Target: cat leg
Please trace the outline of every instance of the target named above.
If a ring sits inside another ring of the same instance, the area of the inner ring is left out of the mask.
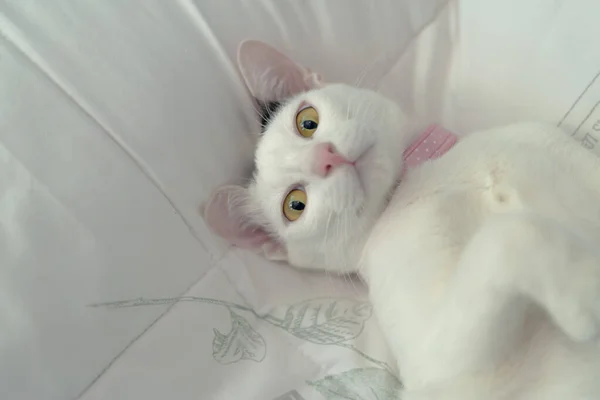
[[[600,239],[597,228],[573,223],[569,226],[531,214],[504,214],[489,218],[469,243],[463,253],[455,274],[451,279],[430,329],[424,335],[421,348],[415,350],[412,364],[423,386],[461,376],[485,375],[490,381],[477,380],[477,384],[494,386],[495,375],[482,373],[499,365],[510,364],[507,359],[521,345],[529,327],[527,323],[532,315],[542,314],[538,307],[545,309],[557,325],[575,341],[584,341],[597,336],[600,328]]]
[[[519,215],[500,218],[499,231],[503,238],[502,248],[496,256],[504,265],[491,273],[496,274],[497,285],[526,296],[545,309],[560,328],[575,342],[585,342],[597,339],[600,333],[600,229],[597,225],[585,220],[571,220],[568,224],[536,215]]]

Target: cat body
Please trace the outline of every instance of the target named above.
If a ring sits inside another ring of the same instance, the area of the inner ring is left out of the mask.
[[[365,278],[378,320],[397,363],[405,389],[403,400],[600,399],[600,160],[553,126],[533,123],[518,124],[466,135],[441,157],[406,170],[402,154],[419,134],[396,104],[373,92],[342,85],[325,85],[319,76],[263,43],[248,40],[241,45],[237,59],[244,79],[252,95],[261,102],[281,102],[277,112],[269,118],[257,147],[254,180],[248,187],[230,185],[218,188],[205,207],[205,218],[214,231],[234,244],[301,268],[317,268],[341,273],[358,272]]]
[[[385,336],[398,362],[405,387],[416,399],[591,399],[600,397],[600,344],[591,340],[598,331],[587,326],[588,321],[598,327],[600,306],[600,255],[597,244],[600,237],[600,161],[554,126],[539,124],[518,124],[464,136],[444,157],[424,164],[406,174],[370,235],[364,250],[362,272],[368,282],[370,296]],[[567,304],[553,304],[561,300]]]

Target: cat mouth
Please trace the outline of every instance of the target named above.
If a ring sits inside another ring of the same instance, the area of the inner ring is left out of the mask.
[[[358,164],[365,160],[370,153],[374,146],[375,145],[369,145],[353,162],[354,166],[358,166]]]
[[[370,145],[358,156],[353,163],[353,167],[356,173],[357,179],[362,191],[366,194],[365,179],[365,170],[367,167],[366,163],[373,148],[373,145]]]

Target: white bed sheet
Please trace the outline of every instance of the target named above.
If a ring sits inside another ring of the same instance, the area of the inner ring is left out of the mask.
[[[161,399],[174,397],[180,399],[328,399],[345,394],[358,398],[389,399],[399,388],[399,382],[394,378],[393,365],[378,329],[371,308],[359,283],[352,283],[326,278],[317,274],[301,275],[276,265],[266,265],[259,259],[236,252],[229,254],[217,264],[183,296],[175,306],[128,348],[125,352],[81,398],[86,400],[113,399]],[[135,313],[138,307],[149,307],[153,304],[171,303],[172,299],[133,299],[132,302],[118,303],[115,310],[109,305],[101,305],[106,313]]]
[[[599,4],[595,1],[489,0],[444,1],[440,0],[346,1],[145,0],[121,2],[3,0],[0,9],[0,398],[13,400],[112,399],[353,399],[392,398],[392,389],[398,385],[387,369],[394,370],[360,284],[318,274],[303,274],[238,251],[232,252],[208,232],[198,213],[198,207],[216,185],[243,179],[251,167],[253,138],[246,133],[258,130],[253,110],[232,63],[237,44],[246,37],[266,40],[332,80],[353,83],[366,71],[360,84],[385,92],[426,123],[438,121],[458,133],[528,118],[556,122],[588,149],[598,152],[600,125],[600,49],[597,45]],[[94,304],[139,299],[119,306]]]

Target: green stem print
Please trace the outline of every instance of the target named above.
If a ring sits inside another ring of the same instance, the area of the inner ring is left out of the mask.
[[[283,322],[267,314],[263,315],[258,314],[254,309],[246,306],[230,302],[209,298],[190,296],[182,296],[184,297],[162,298],[149,299],[143,298],[139,298],[131,300],[127,300],[93,304],[89,307],[103,307],[116,309],[121,308],[128,308],[144,306],[149,306],[170,305],[182,302],[198,302],[223,306],[229,309],[235,309],[252,313],[257,318],[268,322],[274,325]]]
[[[298,338],[319,345],[333,345],[351,350],[359,356],[373,364],[377,368],[359,368],[334,376],[328,376],[318,381],[308,383],[328,399],[371,398],[360,396],[347,398],[345,390],[356,392],[352,382],[357,382],[363,379],[376,379],[393,389],[396,394],[400,385],[389,365],[366,354],[348,342],[362,334],[365,323],[372,315],[372,306],[367,302],[341,298],[315,298],[287,306],[283,312],[259,314],[251,307],[217,299],[189,296],[182,297],[150,299],[140,298],[128,300],[94,304],[90,307],[103,307],[115,309],[148,306],[169,305],[181,302],[197,302],[222,306],[230,310],[231,330],[226,334],[214,329],[213,348],[213,359],[222,364],[230,364],[243,360],[262,361],[266,355],[266,343],[264,339],[239,312],[247,312],[277,328],[281,329]],[[385,391],[373,398],[379,399],[396,399]]]
[[[327,400],[401,400],[400,395],[402,388],[401,383],[391,374],[386,371],[379,368],[356,368],[339,374],[326,376],[316,381],[309,381],[308,384],[313,387]]]

